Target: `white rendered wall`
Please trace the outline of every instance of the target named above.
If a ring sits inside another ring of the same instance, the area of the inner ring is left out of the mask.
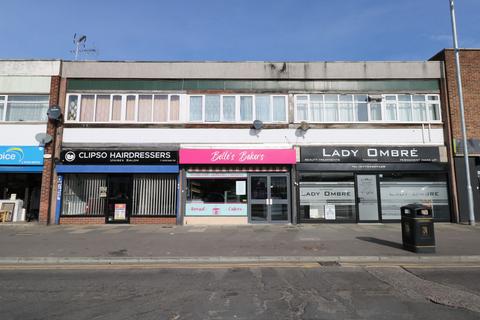
[[[51,77],[43,76],[33,77],[23,76],[0,76],[0,94],[49,94],[50,91]]]
[[[35,135],[39,133],[45,133],[47,124],[14,124],[0,123],[0,145],[5,146],[15,145],[24,146],[36,146],[40,143],[35,139]]]
[[[327,145],[331,144],[380,145],[444,145],[443,129],[439,128],[431,129],[421,127],[417,129],[408,128],[380,129],[309,129],[302,137],[297,129],[262,129],[256,136],[250,129],[214,129],[203,128],[199,129],[167,128],[64,128],[63,143],[96,144],[100,143],[119,144],[139,144],[143,143],[154,144],[204,144],[208,145],[215,144],[277,144],[300,145],[318,144]]]

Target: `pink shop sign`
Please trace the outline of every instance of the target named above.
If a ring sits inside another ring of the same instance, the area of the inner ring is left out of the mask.
[[[296,154],[295,149],[180,149],[179,162],[181,164],[296,164]]]

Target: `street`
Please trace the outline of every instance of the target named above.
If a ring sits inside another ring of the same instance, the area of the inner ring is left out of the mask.
[[[207,265],[203,266],[173,265],[167,268],[151,266],[105,266],[97,268],[88,268],[80,266],[58,266],[54,269],[50,266],[27,267],[23,270],[18,266],[0,268],[0,319],[175,319],[414,319],[480,319],[480,266],[439,267],[418,265],[409,267],[377,265],[362,266],[358,265],[345,266],[334,264],[300,264],[269,266]]]

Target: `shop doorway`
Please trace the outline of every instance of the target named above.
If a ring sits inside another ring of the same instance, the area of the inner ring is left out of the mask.
[[[358,222],[375,222],[379,221],[379,211],[378,194],[377,175],[373,174],[359,174],[356,176],[357,184],[357,195],[358,217]]]
[[[276,222],[285,223],[290,221],[290,197],[289,174],[251,174],[248,179],[249,183],[249,193],[248,197],[249,207],[249,222],[254,223],[274,223]]]
[[[111,175],[108,180],[108,186],[107,190],[100,190],[100,193],[104,192],[107,193],[107,208],[106,223],[129,223],[131,211],[131,205],[132,201],[131,197],[132,193],[131,187],[132,187],[132,175]]]
[[[23,207],[26,211],[26,220],[29,221],[38,219],[39,207],[40,206],[41,182],[42,177],[41,173],[5,173],[0,175],[0,200],[8,200],[14,197],[15,199],[23,201]]]

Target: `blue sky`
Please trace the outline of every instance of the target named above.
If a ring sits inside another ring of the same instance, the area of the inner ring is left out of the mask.
[[[445,47],[452,47],[450,17],[448,0],[233,0],[116,0],[3,0],[1,5],[2,17],[0,21],[0,59],[49,58],[73,59],[73,33],[87,34],[87,47],[96,47],[98,55],[85,58],[100,60],[218,60],[227,61],[250,60],[293,61],[372,60],[426,60]],[[480,48],[480,0],[456,0],[457,22],[460,46]]]

